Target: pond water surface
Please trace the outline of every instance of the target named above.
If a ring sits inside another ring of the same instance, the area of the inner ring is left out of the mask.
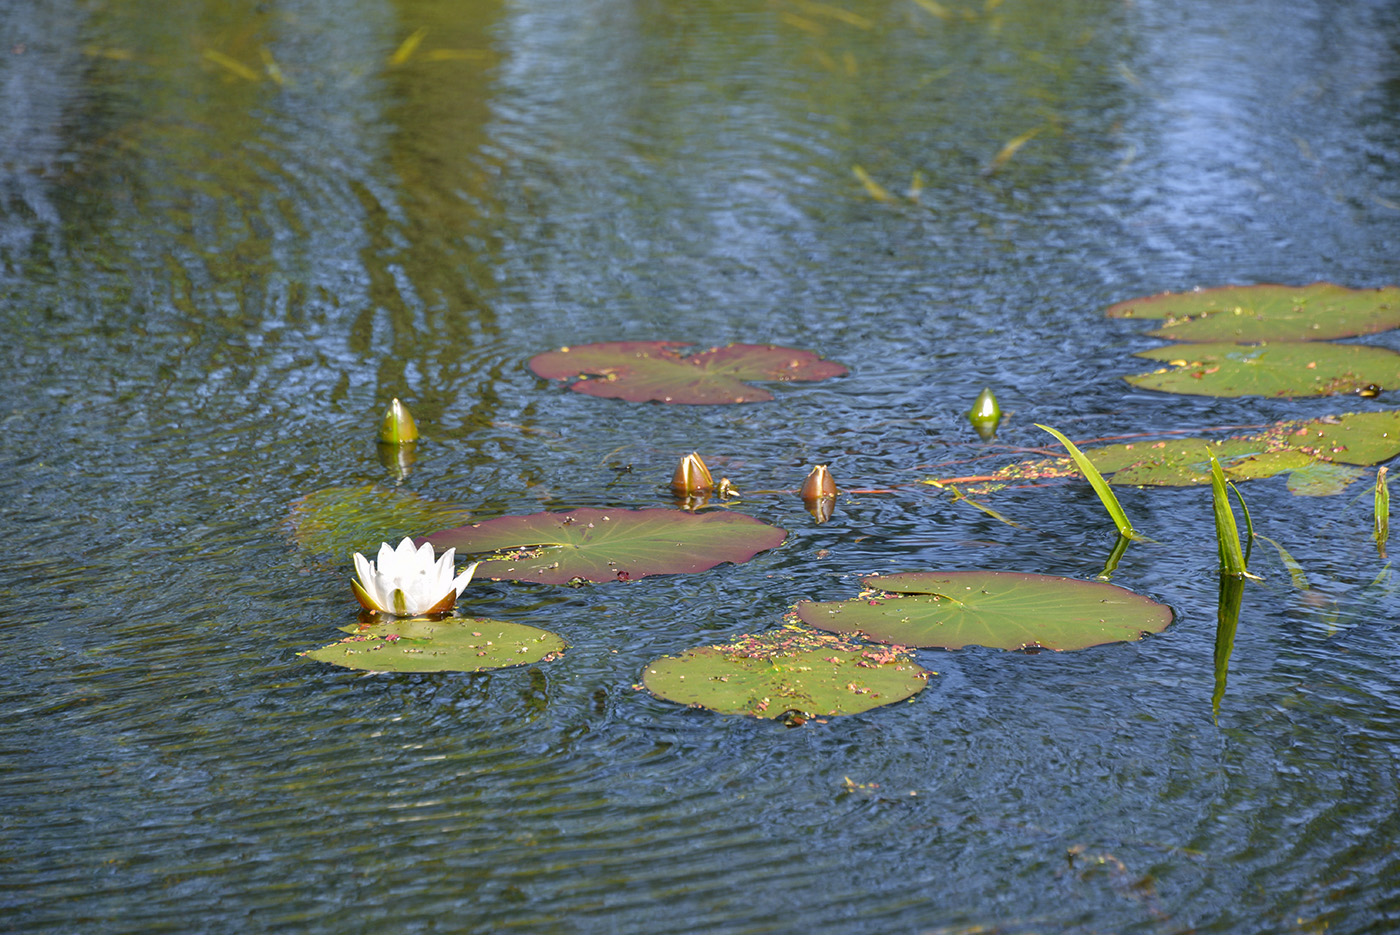
[[[1159,636],[1072,653],[920,652],[937,677],[911,702],[800,728],[682,708],[633,688],[649,659],[777,624],[797,599],[844,600],[870,571],[988,568],[1092,578],[1114,541],[1087,484],[1021,488],[988,499],[1016,529],[915,482],[948,464],[989,454],[962,416],[981,387],[993,386],[1008,414],[998,444],[1043,448],[1042,421],[1080,439],[1390,408],[1395,397],[1301,400],[1174,398],[1128,388],[1145,326],[1101,317],[1112,301],[1201,285],[1329,280],[1363,288],[1400,282],[1400,7],[1384,0],[1131,0],[997,1],[331,0],[57,1],[0,5],[0,252],[6,571],[0,740],[0,928],[16,932],[1381,932],[1400,919],[1400,595],[1382,579],[1365,479],[1334,498],[1293,497],[1278,478],[1244,487],[1257,526],[1300,561],[1310,587],[1298,589],[1272,547],[1258,545],[1218,720],[1211,716],[1218,577],[1207,490],[1124,489],[1124,509],[1154,542],[1133,544],[1112,580],[1173,606],[1177,621]],[[758,493],[730,506],[791,531],[782,548],[707,573],[580,588],[489,581],[471,586],[458,611],[547,626],[571,643],[561,660],[486,674],[362,675],[298,658],[355,619],[347,565],[299,550],[286,526],[291,502],[329,486],[396,483],[375,449],[377,419],[393,396],[409,402],[425,435],[403,489],[492,516],[585,506],[661,507],[678,457],[696,449],[743,491],[794,490],[812,463],[828,463],[846,493],[819,527],[793,495]],[[574,395],[529,373],[530,355],[569,344],[618,339],[773,342],[814,350],[851,368],[840,380],[777,388],[774,402],[726,407],[635,405]]]

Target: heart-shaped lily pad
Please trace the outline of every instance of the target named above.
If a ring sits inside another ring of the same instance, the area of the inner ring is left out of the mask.
[[[813,352],[766,345],[734,344],[684,356],[677,352],[688,343],[664,342],[608,342],[564,348],[532,357],[529,367],[542,378],[564,380],[578,378],[570,388],[588,395],[639,402],[648,401],[691,404],[717,404],[766,401],[774,397],[764,389],[748,386],[744,381],[815,381],[846,374],[845,366],[822,359]]]
[[[355,551],[368,553],[386,541],[397,541],[404,536],[467,521],[470,517],[469,511],[449,504],[426,500],[406,491],[367,485],[328,488],[295,500],[291,507],[290,523],[294,538],[300,546],[313,553],[348,562]]]
[[[556,584],[629,580],[649,575],[701,572],[723,562],[741,563],[784,542],[786,531],[743,514],[724,511],[696,513],[667,509],[583,509],[507,517],[438,532],[426,537],[438,551],[454,546],[462,556],[502,551],[507,554],[481,561],[476,578],[508,579]]]
[[[1225,343],[1173,345],[1139,352],[1134,356],[1170,362],[1174,368],[1125,377],[1130,384],[1147,389],[1180,394],[1226,397],[1253,395],[1277,397],[1323,396],[1356,391],[1371,387],[1378,389],[1400,387],[1400,354],[1384,348],[1359,345],[1301,342],[1249,346]]]
[[[1187,486],[1210,484],[1210,456],[1220,461],[1228,480],[1239,481],[1289,473],[1289,489],[1297,494],[1318,495],[1337,493],[1360,474],[1349,465],[1372,465],[1400,455],[1400,411],[1349,414],[1310,421],[1286,421],[1273,424],[1259,432],[1216,440],[1194,437],[1110,445],[1082,450],[1103,476],[1118,485]],[[1067,456],[1018,462],[978,478],[983,490],[1013,482],[1079,476],[1079,470]],[[963,478],[937,480],[940,484],[967,483]]]
[[[908,698],[924,688],[931,673],[914,663],[900,647],[871,647],[834,635],[791,626],[770,633],[743,636],[731,643],[690,649],[679,655],[659,658],[644,668],[643,685],[657,697],[722,713],[771,718],[787,716],[833,716],[860,712]]]
[[[928,572],[867,577],[862,582],[873,591],[851,600],[836,602],[801,602],[794,608],[800,620],[818,628],[841,633],[857,633],[869,639],[906,646],[957,649],[971,644],[1004,649],[1074,650],[1111,642],[1133,641],[1166,628],[1174,617],[1169,607],[1111,584],[1036,574],[988,571]]]
[[[349,668],[383,672],[480,671],[533,663],[554,658],[566,648],[566,641],[551,632],[521,624],[481,618],[449,619],[409,618],[341,628],[351,635],[325,647],[299,654],[305,657]]]
[[[1178,341],[1251,343],[1285,341],[1312,341],[1369,334],[1400,327],[1400,288],[1352,289],[1329,283],[1316,283],[1300,287],[1272,284],[1224,287],[1179,293],[1166,293],[1117,303],[1106,310],[1109,317],[1166,319],[1165,323],[1150,335]]]

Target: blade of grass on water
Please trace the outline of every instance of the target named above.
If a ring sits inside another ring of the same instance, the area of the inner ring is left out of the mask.
[[[1135,531],[1108,483],[1086,455],[1064,435],[1058,431],[1045,425],[1036,423],[1036,427],[1048,432],[1064,445],[1074,462],[1096,493],[1115,524],[1120,536],[1125,538],[1141,540],[1145,538]]]
[[[1388,487],[1387,466],[1380,466],[1377,471],[1374,502],[1375,530],[1374,534],[1380,558],[1386,558],[1386,545],[1388,537],[1390,504]]]
[[[1229,502],[1226,482],[1219,462],[1212,453],[1210,457],[1212,476],[1213,502],[1221,573],[1233,577],[1242,578],[1249,575],[1241,548],[1237,524]]]

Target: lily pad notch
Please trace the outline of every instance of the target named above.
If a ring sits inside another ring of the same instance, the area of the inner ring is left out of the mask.
[[[749,386],[747,381],[774,382],[818,381],[847,374],[846,367],[809,351],[759,344],[731,344],[683,356],[680,350],[692,345],[673,341],[606,342],[568,347],[534,356],[528,363],[533,373],[545,379],[571,381],[570,390],[592,396],[638,402],[654,401],[671,404],[726,404],[769,401],[774,397],[765,389]]]

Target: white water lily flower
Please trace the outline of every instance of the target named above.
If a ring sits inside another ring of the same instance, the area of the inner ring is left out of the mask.
[[[462,591],[470,581],[479,563],[473,563],[460,574],[455,575],[454,560],[455,548],[449,548],[435,561],[432,544],[426,543],[416,550],[411,539],[406,536],[395,549],[387,543],[382,544],[375,562],[367,561],[361,553],[355,553],[354,562],[359,579],[351,582],[356,597],[366,610],[403,617],[450,611]]]

